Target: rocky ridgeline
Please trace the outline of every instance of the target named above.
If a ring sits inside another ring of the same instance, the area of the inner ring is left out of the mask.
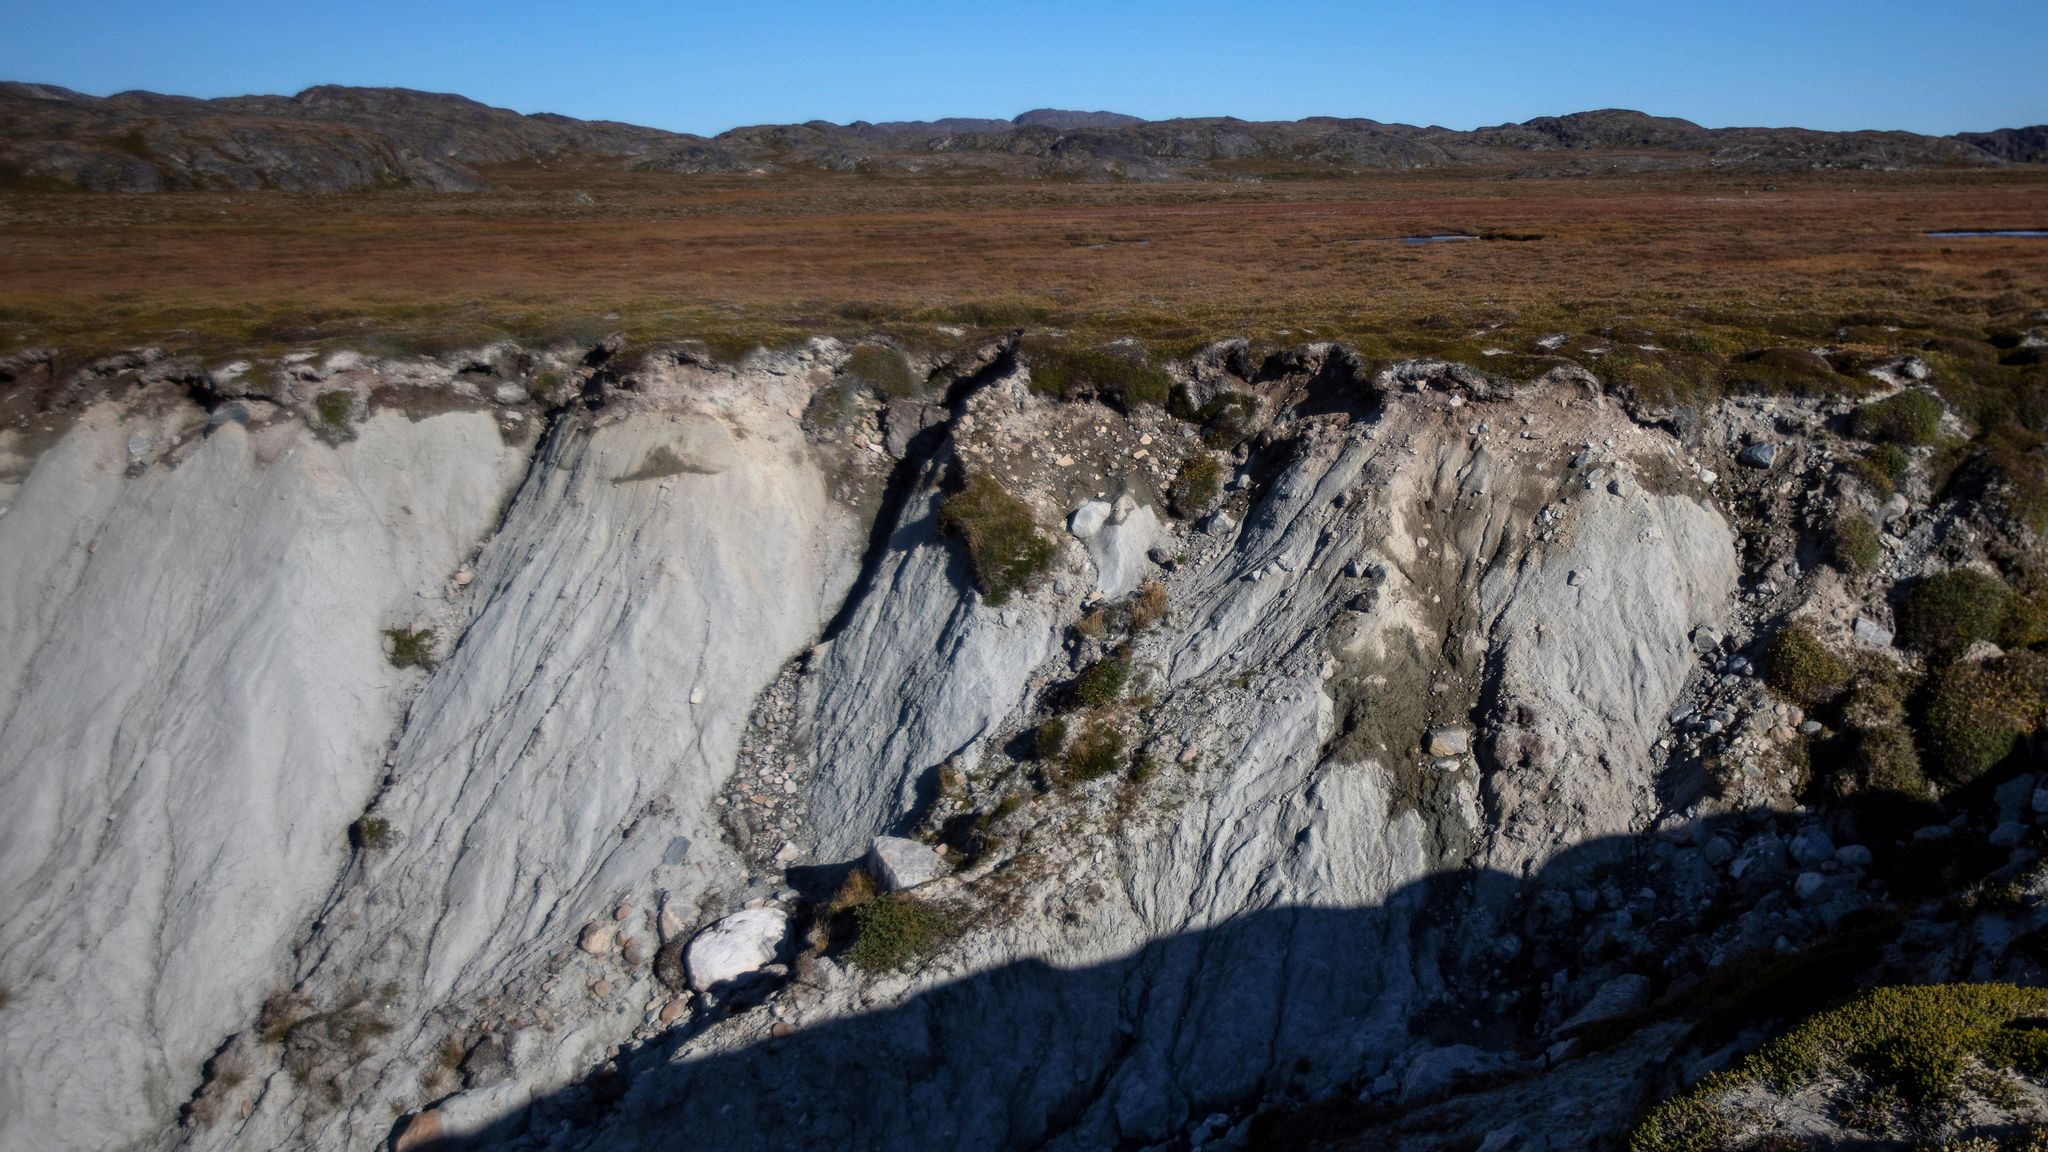
[[[1256,358],[1240,343],[1091,390],[1006,341],[940,363],[824,342],[726,367],[688,350],[491,348],[437,362],[310,354],[208,367],[142,352],[58,380],[18,357],[43,414],[0,434],[0,565],[22,597],[7,607],[0,788],[27,830],[0,850],[3,1140],[44,1146],[643,1147],[679,1132],[727,1148],[952,1143],[981,1147],[1234,1146],[1327,1116],[1359,1147],[1579,1148],[1616,1140],[1649,1101],[1726,1064],[1776,1016],[1727,1007],[1820,956],[1845,980],[2029,978],[2046,790],[2023,771],[1873,809],[1829,749],[1893,732],[1882,702],[1845,704],[1788,673],[1787,633],[1811,639],[1818,678],[1876,683],[1920,660],[1896,646],[1895,588],[2013,547],[2015,527],[1929,491],[1923,445],[1883,485],[1860,470],[1849,401],[1736,398],[1683,415],[1629,408],[1577,367],[1519,382],[1436,361],[1373,365],[1326,344]],[[1884,388],[1924,397],[1904,360],[1877,370]]]
[[[514,113],[457,96],[395,89],[318,86],[291,96],[248,96],[201,100],[130,91],[102,99],[50,85],[0,81],[0,161],[15,186],[137,192],[201,189],[327,192],[406,188],[472,193],[488,187],[477,167],[512,162],[581,163],[687,175],[777,171],[1000,174],[1015,177],[1170,179],[1212,176],[1262,162],[1333,173],[1444,167],[1519,165],[1524,176],[1683,169],[1774,173],[1818,169],[1898,170],[2040,163],[2044,157],[2041,126],[1934,137],[1905,132],[1820,132],[1795,129],[1705,128],[1687,121],[1612,108],[1463,131],[1324,116],[1283,123],[1204,117],[1152,122],[1106,113],[1032,112],[1012,120],[960,119],[918,122],[749,126],[706,138],[611,122]]]

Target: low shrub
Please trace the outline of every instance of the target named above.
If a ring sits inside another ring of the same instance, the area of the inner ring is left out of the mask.
[[[941,505],[940,517],[942,529],[961,538],[966,544],[976,582],[989,605],[1003,605],[1013,592],[1030,590],[1051,565],[1057,548],[1040,530],[1029,505],[1005,491],[994,478],[976,475]]]
[[[1996,983],[1879,988],[1841,1007],[1820,1014],[1754,1052],[1726,1072],[1709,1075],[1685,1093],[1652,1109],[1630,1137],[1629,1152],[1704,1152],[1735,1146],[1740,1108],[1732,1097],[1754,1085],[1789,1094],[1827,1075],[1854,1086],[1857,1096],[1878,1103],[1898,1101],[1913,1128],[1961,1100],[1980,1067],[1993,1073],[2018,1072],[2037,1077],[2048,1074],[2048,1031],[2030,1025],[2048,1011],[2048,991]]]
[[[1851,417],[1850,430],[1855,436],[1880,444],[1917,446],[1932,443],[1938,435],[1943,408],[1935,397],[1925,392],[1907,389],[1888,398],[1858,407]]]
[[[1973,569],[1957,568],[1923,580],[1910,591],[1897,612],[1898,638],[1908,647],[1939,661],[1953,659],[1978,640],[1994,640],[2000,635],[2013,594],[1998,578]]]
[[[1930,678],[1918,726],[1928,765],[1938,782],[1956,787],[1976,779],[2010,755],[2019,739],[2037,729],[2048,717],[2048,656],[2021,651],[1983,665],[1955,664],[1938,669]]]
[[[1076,705],[1092,709],[1104,707],[1112,703],[1119,697],[1129,678],[1131,668],[1128,650],[1120,647],[1115,653],[1091,665],[1078,674],[1069,689],[1069,697]]]
[[[1767,683],[1779,693],[1796,702],[1809,707],[1824,703],[1839,695],[1848,682],[1851,670],[1847,662],[1830,650],[1804,625],[1793,624],[1782,628],[1773,640],[1767,655]]]
[[[1220,493],[1223,474],[1222,466],[1211,456],[1205,453],[1196,453],[1185,460],[1170,483],[1167,494],[1169,510],[1177,517],[1184,519],[1200,514]]]
[[[427,628],[411,629],[396,628],[385,630],[383,634],[390,646],[388,658],[393,667],[403,668],[416,667],[430,670],[435,664],[433,648],[435,637],[434,629]]]
[[[1047,760],[1058,758],[1065,749],[1068,736],[1068,726],[1065,718],[1053,717],[1041,722],[1034,731],[1034,753],[1037,758]]]
[[[891,894],[864,903],[855,910],[857,925],[855,938],[849,956],[854,963],[866,971],[879,973],[893,970],[934,955],[959,934],[959,926],[953,916],[940,907],[902,894]]]
[[[864,344],[855,348],[840,369],[840,373],[890,399],[904,398],[915,394],[919,389],[919,383],[906,357],[899,350],[882,345]]]
[[[1859,382],[1840,376],[1825,358],[1805,349],[1781,346],[1752,351],[1739,357],[1726,369],[1725,380],[1731,390],[1771,394],[1810,395],[1838,393],[1857,386]]]
[[[1246,393],[1227,391],[1219,394],[1200,409],[1197,416],[1202,428],[1202,441],[1213,449],[1227,451],[1234,449],[1257,431],[1260,408],[1257,398]]]
[[[1065,779],[1071,783],[1081,783],[1114,773],[1124,765],[1124,742],[1121,732],[1105,721],[1099,719],[1091,722],[1068,746],[1063,762]]]
[[[1829,558],[1839,570],[1852,575],[1872,571],[1883,558],[1880,532],[1873,523],[1860,515],[1846,514],[1837,519],[1832,526],[1829,542]]]
[[[1912,469],[1912,458],[1896,445],[1887,443],[1878,445],[1849,463],[1848,469],[1865,484],[1880,495],[1889,496]]]
[[[1857,767],[1856,790],[1864,792],[1890,792],[1914,799],[1926,799],[1930,790],[1911,731],[1901,724],[1859,731],[1855,743]]]
[[[1057,344],[1046,344],[1026,351],[1031,367],[1031,389],[1063,399],[1101,397],[1127,409],[1144,405],[1163,406],[1168,402],[1173,379],[1163,370],[1135,358],[1109,349],[1076,348]]]

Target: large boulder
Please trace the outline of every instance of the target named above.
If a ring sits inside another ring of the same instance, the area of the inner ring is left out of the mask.
[[[773,908],[747,909],[722,918],[704,930],[687,946],[686,961],[691,986],[700,993],[750,974],[773,961],[787,933],[788,921],[786,912]]]

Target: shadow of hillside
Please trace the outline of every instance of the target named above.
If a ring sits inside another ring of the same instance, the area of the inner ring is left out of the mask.
[[[427,1144],[438,1152],[496,1147],[527,1133],[564,1133],[563,1147],[614,1149],[977,1149],[1189,1147],[1184,1133],[1221,1113],[1215,1132],[1255,1112],[1335,1101],[1344,1126],[1386,1110],[1387,1099],[1359,1106],[1360,1089],[1425,1050],[1465,1044],[1509,1058],[1508,1076],[1533,1074],[1560,1015],[1575,1009],[1591,983],[1625,972],[1649,976],[1658,1005],[1586,1036],[1595,1047],[1656,1016],[1704,1019],[1686,1045],[1696,1054],[1742,1030],[1815,1012],[1876,982],[1895,923],[1857,912],[1807,941],[1804,955],[1740,963],[1702,976],[1702,938],[1727,939],[1749,909],[1781,897],[1708,873],[1721,896],[1709,906],[1676,878],[1697,869],[1698,848],[1646,835],[1595,839],[1560,853],[1529,879],[1488,871],[1443,872],[1403,886],[1378,905],[1352,908],[1280,907],[1251,911],[1209,928],[1154,939],[1126,957],[1071,969],[1025,958],[935,986],[885,1009],[824,1021],[680,1064],[669,1055],[703,1026],[681,1029],[474,1135]],[[1980,876],[2003,863],[1963,836],[1949,848],[1912,841],[1907,830],[1989,802],[1989,779],[1943,805],[1888,797],[1880,808],[1847,804],[1826,821],[1837,837],[1857,833],[1879,856],[1871,878],[1904,890],[1946,850],[1950,876]],[[1675,1087],[1667,1050],[1641,1068],[1641,1092],[1616,1096],[1584,1147],[1614,1147],[1646,1104]],[[1718,833],[1742,842],[1782,818],[1768,811],[1729,816],[1700,829],[1697,844]],[[1561,969],[1575,978],[1572,991],[1546,1012],[1542,987]],[[1303,1126],[1258,1128],[1279,1146],[1298,1146]],[[1587,892],[1636,894],[1616,906],[1583,907]],[[771,1009],[754,1009],[764,1034]],[[1086,912],[1071,928],[1085,939]]]

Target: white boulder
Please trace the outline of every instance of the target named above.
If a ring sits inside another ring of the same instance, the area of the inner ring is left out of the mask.
[[[867,858],[868,869],[874,879],[885,891],[894,892],[913,888],[944,876],[948,871],[945,861],[934,849],[917,841],[891,836],[876,837]]]
[[[691,941],[685,953],[691,987],[701,992],[756,971],[772,962],[787,932],[788,922],[786,912],[773,908],[747,909],[725,917],[711,925]]]

